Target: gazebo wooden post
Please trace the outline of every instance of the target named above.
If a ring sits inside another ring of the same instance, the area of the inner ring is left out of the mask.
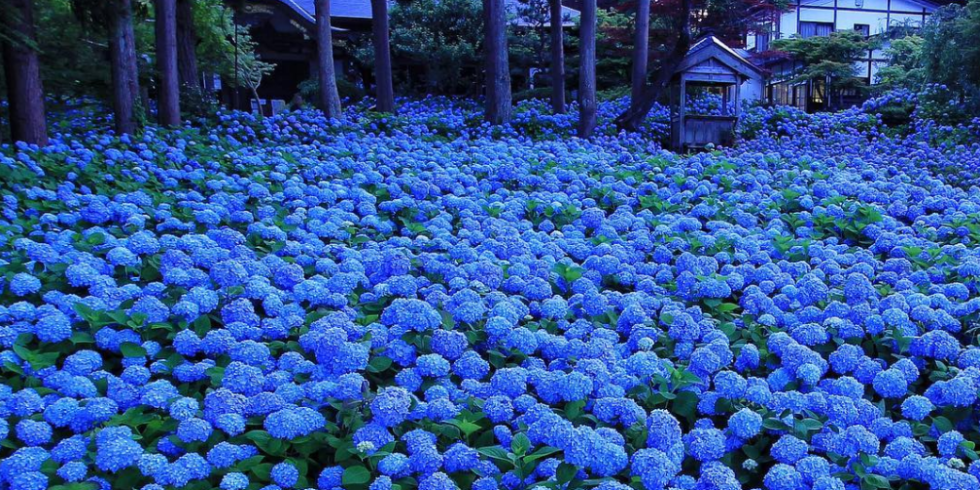
[[[728,104],[730,99],[731,85],[724,85],[722,92],[722,100],[721,115],[730,115],[728,109]]]
[[[734,85],[734,115],[736,118],[739,117],[740,109],[740,79],[736,76],[736,82]]]
[[[680,77],[679,107],[678,110],[678,127],[679,131],[678,140],[678,147],[683,148],[686,135],[685,119],[686,101],[686,74],[682,73]]]

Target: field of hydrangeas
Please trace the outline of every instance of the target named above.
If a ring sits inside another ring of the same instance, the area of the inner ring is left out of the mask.
[[[665,130],[661,111],[639,135],[615,134],[608,121],[622,102],[604,103],[601,136],[589,142],[569,137],[576,115],[550,116],[544,103],[524,103],[511,127],[482,126],[479,112],[468,103],[433,99],[403,103],[398,117],[380,117],[351,107],[344,122],[328,122],[312,110],[259,119],[247,114],[223,114],[219,121],[177,131],[148,130],[139,138],[121,140],[106,133],[102,120],[80,112],[63,121],[50,148],[6,148],[0,159],[0,490],[172,489],[525,490],[661,490],[858,490],[897,489],[976,490],[980,484],[980,344],[980,128],[980,121],[953,129],[919,121],[910,132],[889,128],[874,114],[875,104],[837,114],[807,115],[786,109],[749,111],[739,147],[683,157],[658,149]]]

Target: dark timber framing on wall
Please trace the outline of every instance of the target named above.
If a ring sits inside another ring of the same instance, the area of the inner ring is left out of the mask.
[[[797,34],[800,32],[801,12],[801,5],[802,7],[801,1],[803,0],[797,0],[796,15],[796,26],[795,31]]]
[[[924,8],[920,10],[890,10],[890,0],[888,9],[859,8],[843,7],[820,5],[801,5],[800,0],[797,0],[797,21],[799,22],[800,15],[799,10],[800,7],[813,10],[834,11],[862,12],[877,13],[883,13],[890,18],[890,14],[903,14],[921,16],[924,21],[928,14],[928,10]]]

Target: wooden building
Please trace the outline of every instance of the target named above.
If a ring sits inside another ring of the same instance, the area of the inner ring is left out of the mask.
[[[674,150],[701,149],[711,144],[729,146],[734,142],[734,133],[742,103],[758,96],[763,80],[763,73],[753,63],[712,35],[707,35],[694,43],[688,53],[678,66],[670,87],[671,109],[671,143]],[[694,114],[689,109],[689,98],[699,90],[706,90],[721,97],[721,106],[718,113],[708,114]]]
[[[804,38],[819,36],[827,36],[836,31],[855,30],[867,36],[882,36],[886,42],[855,62],[855,68],[859,76],[869,85],[877,84],[877,71],[888,62],[884,52],[887,48],[887,33],[893,28],[918,28],[939,6],[929,0],[791,0],[788,8],[763,22],[764,31],[750,34],[745,41],[748,51],[761,54],[769,50],[771,41],[797,36]],[[791,60],[779,60],[764,64],[770,74],[765,90],[765,96],[768,102],[780,105],[792,105],[804,110],[813,111],[827,109],[828,95],[822,81],[800,82],[792,81],[800,65]],[[856,103],[862,101],[861,94],[856,92],[843,95],[846,103]]]

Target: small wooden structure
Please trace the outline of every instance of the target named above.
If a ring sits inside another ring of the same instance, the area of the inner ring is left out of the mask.
[[[692,149],[702,149],[709,144],[729,146],[734,142],[734,131],[739,117],[740,91],[742,84],[748,81],[761,82],[763,75],[757,67],[712,35],[707,35],[696,42],[676,69],[670,90],[671,122],[671,145],[677,152]],[[688,88],[701,87],[721,92],[722,101],[720,115],[690,114],[688,108]]]

